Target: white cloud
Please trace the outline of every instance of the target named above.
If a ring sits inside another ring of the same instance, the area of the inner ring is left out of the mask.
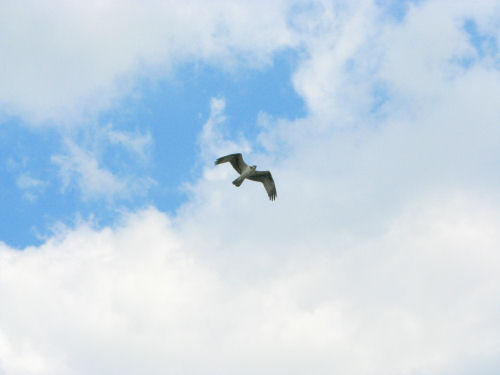
[[[60,167],[60,175],[63,185],[63,189],[67,189],[75,182],[85,199],[105,197],[103,198],[112,199],[118,197],[126,197],[133,193],[139,193],[144,194],[151,185],[154,184],[154,180],[137,178],[132,179],[128,176],[120,177],[115,175],[108,170],[100,166],[97,158],[91,151],[85,150],[67,139],[66,146],[68,152],[66,155],[60,154],[51,156],[51,161]]]
[[[324,122],[339,127],[356,126],[361,113],[367,114],[365,121],[373,122],[373,115],[370,111],[373,105],[375,91],[379,85],[384,85],[390,96],[391,114],[397,114],[403,107],[405,116],[410,111],[419,113],[423,101],[432,103],[450,89],[449,82],[464,76],[464,69],[457,64],[456,59],[475,56],[475,51],[464,28],[465,21],[472,19],[490,35],[500,35],[498,24],[500,17],[500,9],[496,1],[483,1],[480,6],[470,2],[454,2],[437,0],[409,6],[409,10],[402,22],[390,22],[371,1],[345,7],[345,15],[339,19],[330,16],[330,22],[337,28],[323,30],[306,41],[310,55],[294,74],[293,81],[296,89],[304,98],[312,115],[318,116],[317,122],[324,127]],[[476,68],[488,70],[494,78],[498,72],[491,68],[491,63],[487,58],[477,62]]]
[[[498,33],[498,8],[494,2],[471,5],[428,1],[414,7],[400,23],[381,24],[373,4],[338,9],[323,3],[324,18],[315,18],[319,8],[307,8],[294,26],[310,37],[309,57],[299,66],[293,81],[297,90],[305,99],[311,114],[294,122],[261,115],[262,139],[267,150],[277,150],[276,157],[254,152],[247,159],[273,172],[278,190],[278,201],[269,202],[261,185],[247,181],[238,189],[231,185],[231,166],[212,166],[214,156],[252,146],[243,140],[235,143],[224,138],[224,99],[212,99],[211,114],[200,136],[201,155],[207,164],[202,177],[192,187],[192,199],[171,218],[153,208],[127,216],[119,226],[99,230],[80,225],[55,236],[40,247],[16,251],[4,245],[0,248],[0,373],[13,374],[176,373],[263,374],[332,374],[361,375],[478,373],[484,363],[498,364],[500,270],[500,197],[498,193],[500,153],[499,71],[480,59],[468,70],[457,68],[451,59],[457,54],[473,54],[460,20],[473,16],[481,30]],[[85,187],[89,192],[120,190],[120,181],[100,168],[94,155],[72,145],[68,156],[55,158],[68,175],[88,176],[95,186]],[[389,99],[372,114],[373,87],[383,81]]]
[[[0,371],[6,374],[110,373],[207,373],[300,373],[389,374],[417,372],[431,374],[452,372],[466,365],[471,358],[494,358],[497,354],[496,342],[500,326],[493,317],[497,312],[500,259],[496,250],[500,239],[496,230],[500,222],[498,207],[490,207],[489,202],[458,195],[449,199],[431,198],[417,202],[380,232],[366,239],[343,238],[339,232],[317,238],[315,233],[308,235],[311,224],[308,216],[299,214],[284,216],[273,207],[255,223],[255,210],[241,199],[237,209],[220,207],[211,221],[206,221],[207,209],[191,218],[198,225],[186,226],[179,232],[165,215],[153,209],[130,216],[120,227],[99,231],[83,226],[67,232],[41,246],[20,252],[3,248],[1,252],[0,296],[2,300]],[[241,236],[246,233],[259,235],[249,240]]]
[[[228,154],[238,152],[250,152],[250,146],[245,139],[240,139],[238,143],[227,139],[223,126],[226,119],[224,113],[226,104],[224,98],[212,98],[210,104],[210,115],[203,127],[202,131],[199,138],[199,142],[201,151],[201,158],[204,160],[211,160],[222,154]]]
[[[148,132],[144,134],[137,132],[134,133],[114,130],[111,124],[104,128],[108,139],[111,144],[119,144],[138,155],[142,158],[145,158],[148,150],[150,149],[153,142],[151,134]]]
[[[23,174],[18,177],[17,181],[17,185],[21,188],[25,189],[34,187],[38,187],[44,184],[43,181],[34,178],[29,176],[30,175]]]
[[[37,179],[32,177],[27,174],[22,174],[18,176],[16,182],[17,186],[24,191],[24,195],[25,199],[32,201],[36,200],[38,194],[47,186],[47,182]]]
[[[28,0],[12,2],[1,2],[0,7],[0,59],[2,63],[0,97],[2,112],[21,117],[28,122],[36,124],[54,122],[69,125],[82,121],[85,116],[106,108],[132,89],[136,81],[167,72],[178,62],[201,60],[230,68],[242,61],[252,66],[258,66],[269,62],[273,52],[293,44],[291,34],[286,25],[286,11],[292,3],[285,1],[212,1],[209,6],[203,1],[129,1],[125,2],[105,1],[53,1],[49,4]]]

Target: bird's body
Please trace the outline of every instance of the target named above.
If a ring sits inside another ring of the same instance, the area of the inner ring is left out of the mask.
[[[224,156],[219,158],[215,161],[215,165],[222,164],[220,163],[230,162],[233,167],[240,175],[239,177],[235,179],[232,183],[239,188],[245,179],[249,179],[255,181],[262,182],[270,199],[275,200],[277,196],[276,188],[271,173],[268,171],[257,171],[255,166],[248,166],[243,160],[241,153],[237,153]]]
[[[242,172],[239,177],[232,182],[235,186],[239,187],[243,182],[246,178],[250,177],[255,171],[256,170],[256,166],[247,166]]]

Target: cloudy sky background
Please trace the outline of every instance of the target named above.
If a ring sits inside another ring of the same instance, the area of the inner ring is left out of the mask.
[[[496,1],[330,1],[312,0],[204,1],[19,1],[0,1],[0,174],[2,179],[0,229],[0,375],[49,374],[416,374],[497,374],[500,370],[500,95],[500,3]],[[261,185],[246,182],[237,190],[230,183],[236,176],[230,165],[213,167],[214,158],[232,152],[243,152],[247,161],[274,173],[279,199],[270,203]]]

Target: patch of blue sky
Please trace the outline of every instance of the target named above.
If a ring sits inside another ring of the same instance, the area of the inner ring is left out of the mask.
[[[450,63],[466,70],[470,68],[475,64],[481,60],[486,59],[490,65],[493,61],[493,65],[500,69],[500,60],[498,57],[499,48],[498,47],[498,40],[496,35],[483,33],[479,30],[477,23],[474,19],[468,18],[463,24],[462,30],[466,33],[469,42],[476,53],[469,53],[461,55],[457,55],[450,59]]]
[[[463,28],[468,35],[469,40],[472,45],[475,49],[479,57],[482,58],[489,56],[489,57],[493,57],[497,55],[499,49],[497,37],[494,35],[490,35],[482,33],[478,30],[477,23],[473,19],[469,19],[464,22]]]
[[[0,214],[0,240],[18,248],[40,244],[56,222],[60,222],[72,226],[77,218],[90,219],[98,226],[112,224],[122,210],[132,210],[152,204],[164,212],[173,212],[188,199],[182,185],[193,180],[200,174],[198,136],[210,113],[210,98],[223,97],[226,101],[225,117],[230,138],[241,134],[253,143],[259,132],[256,122],[259,113],[263,111],[274,117],[292,119],[304,116],[306,112],[305,104],[292,88],[291,76],[299,55],[292,51],[283,51],[275,56],[271,65],[258,69],[239,69],[231,73],[210,65],[186,64],[177,68],[173,77],[159,81],[144,80],[133,94],[123,100],[116,107],[101,114],[97,121],[98,126],[90,126],[75,136],[75,143],[83,149],[90,150],[99,162],[99,167],[118,177],[128,176],[137,179],[150,178],[157,182],[142,192],[135,191],[133,195],[110,199],[84,196],[74,180],[64,189],[58,165],[50,158],[55,155],[64,155],[68,152],[63,139],[54,129],[34,130],[20,125],[14,118],[4,122],[0,131],[1,161],[0,172],[4,185],[0,195],[2,210]],[[109,126],[115,131],[138,136],[150,134],[152,141],[146,159],[120,146],[106,141],[98,133]]]
[[[474,64],[477,60],[474,56],[468,55],[457,55],[452,57],[449,61],[451,64],[456,65],[466,70],[473,66]]]
[[[390,17],[396,21],[399,22],[403,21],[410,8],[411,5],[418,5],[424,2],[424,0],[376,0],[376,4],[378,8],[382,10],[384,15],[386,15]]]
[[[385,82],[376,82],[372,87],[371,95],[372,99],[372,104],[370,110],[369,109],[370,114],[377,116],[378,115],[382,115],[383,111],[384,104],[386,104],[390,99],[390,92],[388,86]]]
[[[23,247],[29,244],[37,244],[41,239],[36,237],[42,233],[38,231],[56,218],[60,218],[64,212],[76,210],[75,201],[70,195],[60,194],[60,186],[57,180],[57,169],[50,161],[51,151],[60,147],[58,138],[52,130],[35,130],[20,126],[15,120],[11,119],[3,122],[0,132],[0,173],[3,187],[0,191],[0,240],[16,247]]]

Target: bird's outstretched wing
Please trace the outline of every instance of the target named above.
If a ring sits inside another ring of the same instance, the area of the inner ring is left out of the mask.
[[[248,177],[247,178],[254,181],[262,182],[270,199],[271,200],[275,200],[277,196],[277,193],[274,181],[270,172],[268,171],[255,171],[253,174]]]
[[[240,174],[241,174],[243,170],[247,167],[248,167],[246,163],[243,161],[242,154],[240,153],[235,153],[218,158],[215,162],[215,165],[222,164],[220,163],[230,162],[234,169]]]

